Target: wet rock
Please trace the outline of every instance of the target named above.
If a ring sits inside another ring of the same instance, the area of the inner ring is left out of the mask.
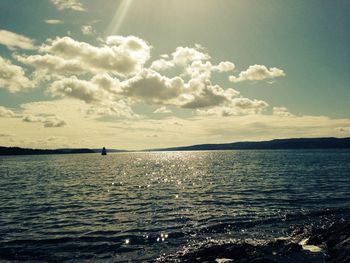
[[[301,245],[291,242],[287,240],[277,240],[272,242],[271,242],[261,248],[262,252],[266,254],[278,255],[285,256],[292,255],[290,254],[295,253],[301,251],[302,249]]]
[[[322,245],[326,246],[327,253],[328,255],[327,262],[332,263],[350,263],[350,221],[341,221],[333,223],[330,227],[324,228],[314,229],[312,232],[307,244],[314,245]]]
[[[330,230],[330,236],[326,241],[329,258],[328,262],[337,263],[349,263],[350,261],[350,222],[346,223],[348,224],[344,224],[341,226],[337,226]]]
[[[182,254],[168,256],[159,260],[158,262],[219,262],[216,260],[221,259],[230,260],[236,263],[276,263],[283,262],[283,258],[288,257],[293,258],[294,255],[299,255],[301,251],[301,246],[286,240],[278,240],[263,244],[255,245],[247,243],[233,244],[232,243],[226,244],[206,244],[200,247]]]
[[[281,239],[262,244],[238,243],[213,243],[205,244],[195,248],[189,248],[184,252],[180,252],[174,255],[168,255],[153,262],[218,262],[218,259],[224,259],[228,262],[241,263],[316,263],[324,262],[331,263],[350,263],[350,221],[340,221],[327,226],[317,228],[307,229],[308,237],[303,245],[315,246],[323,248],[323,252],[304,249],[302,245],[293,242],[289,240]],[[325,259],[325,253],[327,256]]]
[[[275,263],[275,261],[270,260],[272,259],[262,258],[256,258],[258,259],[254,259],[250,262],[253,263]]]
[[[192,252],[186,254],[181,258],[183,262],[214,262],[218,258],[234,259],[236,263],[237,261],[235,260],[247,258],[255,250],[254,246],[249,244],[244,243],[242,244],[233,244],[211,245],[206,245]]]

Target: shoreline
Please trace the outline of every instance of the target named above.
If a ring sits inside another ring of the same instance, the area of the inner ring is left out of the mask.
[[[317,263],[321,262],[332,263],[345,263],[350,262],[350,221],[346,221],[338,220],[327,226],[314,227],[309,230],[304,227],[296,228],[293,232],[290,238],[278,238],[272,241],[256,243],[247,242],[229,243],[212,242],[205,244],[193,249],[185,249],[174,254],[161,257],[155,260],[149,261],[162,263],[169,262],[211,262],[226,263],[230,262],[239,263],[291,263],[295,262],[302,263]]]

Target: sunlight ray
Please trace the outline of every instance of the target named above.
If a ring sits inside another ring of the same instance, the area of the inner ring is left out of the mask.
[[[134,0],[122,0],[122,2],[118,7],[117,11],[107,29],[105,32],[105,35],[109,35],[118,34],[121,27],[125,19],[126,15]]]

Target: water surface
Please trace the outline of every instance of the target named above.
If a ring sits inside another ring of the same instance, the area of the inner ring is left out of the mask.
[[[0,260],[75,261],[93,260],[121,262],[128,261],[134,262],[149,260],[207,240],[226,240],[267,239],[287,234],[288,228],[292,225],[313,223],[321,218],[346,217],[350,216],[350,150],[243,150],[237,151],[184,152],[122,153],[103,156],[97,154],[30,156],[0,157]]]

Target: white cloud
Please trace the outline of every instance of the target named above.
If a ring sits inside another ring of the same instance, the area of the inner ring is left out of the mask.
[[[24,116],[22,119],[23,122],[34,123],[39,122],[37,123],[42,123],[45,128],[52,128],[63,127],[67,124],[66,123],[64,120],[60,119],[55,116],[48,116],[26,115],[28,116]]]
[[[38,128],[37,124],[29,125],[24,122],[32,122],[41,124],[45,127],[56,127],[68,125],[63,129],[55,129],[55,135],[71,140],[85,138],[99,144],[117,137],[116,141],[122,145],[129,139],[128,147],[147,148],[146,142],[140,141],[147,134],[157,134],[161,139],[155,147],[210,141],[214,142],[229,141],[233,121],[238,126],[235,135],[246,130],[255,135],[254,128],[265,125],[273,130],[272,126],[282,122],[287,125],[282,115],[287,115],[288,110],[277,106],[272,110],[276,116],[270,114],[268,119],[261,120],[266,115],[262,114],[269,105],[264,101],[242,97],[238,91],[232,88],[216,85],[212,80],[213,73],[232,72],[235,68],[234,63],[227,61],[212,63],[210,56],[202,47],[179,47],[169,55],[162,55],[160,59],[148,64],[152,47],[145,40],[132,36],[110,36],[95,45],[79,41],[69,37],[65,37],[48,40],[38,49],[38,53],[20,54],[16,53],[12,55],[18,62],[34,67],[34,76],[42,76],[46,82],[47,92],[59,100],[26,105],[21,113],[23,122],[9,118],[3,119],[13,127],[21,127],[26,125],[31,132],[33,138],[37,138],[34,128]],[[173,114],[188,112],[187,118],[181,119],[165,114],[160,121],[137,115],[132,108],[140,105],[153,109],[155,113],[171,113],[170,108],[181,108]],[[257,70],[248,69],[246,75],[241,72],[240,77],[249,80],[256,79],[275,78],[279,73],[273,68],[267,69]],[[120,129],[111,130],[107,125],[117,120]],[[121,139],[113,134],[127,130],[129,134],[122,134]],[[337,122],[337,127],[346,127],[347,123]],[[255,126],[252,121],[254,118],[262,121]],[[46,129],[41,129],[40,132],[51,136]],[[252,116],[249,123],[243,116]],[[8,128],[0,132],[10,133]]]
[[[23,116],[31,115],[45,117],[54,116],[65,121],[69,124],[60,129],[46,129],[38,127],[44,125],[40,122],[31,124],[23,122],[16,118],[1,118],[0,134],[11,134],[14,141],[10,142],[8,137],[0,138],[0,145],[9,145],[10,143],[14,146],[43,147],[87,147],[96,148],[107,144],[110,148],[133,149],[140,149],[187,145],[206,143],[220,143],[247,140],[267,140],[276,138],[307,137],[346,136],[347,134],[336,129],[340,127],[350,128],[350,119],[331,119],[323,116],[297,116],[293,118],[283,118],[276,116],[264,114],[244,115],[231,115],[224,118],[217,115],[209,116],[196,115],[192,117],[180,118],[169,116],[165,117],[161,120],[157,119],[143,118],[129,120],[125,119],[120,119],[116,122],[96,120],[94,115],[85,116],[85,112],[91,106],[81,101],[64,99],[62,100],[46,101],[29,103],[23,106]],[[54,136],[60,139],[42,145],[39,141]],[[153,141],[145,140],[146,135],[158,134],[158,139]]]
[[[208,109],[203,110],[199,109],[196,110],[197,114],[202,115],[209,115],[226,117],[231,116],[258,114],[262,113],[268,106],[268,105],[265,101],[259,100],[251,100],[247,98],[234,98],[228,103],[223,106],[219,106]]]
[[[184,86],[184,81],[180,77],[170,78],[163,76],[157,72],[150,70],[145,69],[138,75],[132,78],[127,80],[122,83],[122,93],[126,96],[135,98],[143,100],[151,104],[160,104],[171,103],[171,100],[175,99],[183,92]]]
[[[43,21],[45,21],[45,23],[54,25],[58,24],[62,24],[65,23],[61,20],[55,19],[48,19]]]
[[[54,40],[50,40],[45,44],[41,46],[39,51],[42,53],[48,53],[52,55],[58,56],[66,60],[76,61],[86,72],[99,73],[105,73],[107,72],[124,76],[135,74],[141,70],[143,66],[150,57],[150,53],[151,47],[142,39],[132,36],[125,37],[119,36],[111,36],[106,39],[103,46],[97,47],[84,42],[77,41],[69,37],[57,38]]]
[[[131,102],[126,99],[118,99],[119,88],[118,90],[119,81],[110,77],[109,75],[97,75],[89,81],[81,80],[74,76],[55,81],[51,85],[48,90],[51,95],[55,97],[78,99],[90,105],[89,108],[85,111],[88,115],[96,117],[107,116],[111,116],[127,118],[136,118],[141,117],[134,113],[131,107],[132,102]]]
[[[217,85],[213,85],[208,81],[204,81],[200,79],[194,79],[186,83],[181,77],[168,78],[155,71],[148,69],[144,69],[140,74],[121,82],[107,74],[96,75],[89,81],[85,80],[81,80],[74,76],[67,78],[63,78],[52,83],[49,88],[49,92],[55,97],[68,97],[78,99],[90,104],[100,105],[112,102],[119,98],[131,99],[137,101],[145,102],[151,105],[172,105],[177,107],[194,109],[200,108],[217,106],[226,103],[231,103],[235,97],[240,93],[232,88],[224,89]]]
[[[17,92],[27,88],[33,88],[34,86],[34,82],[29,79],[25,76],[25,74],[24,70],[20,67],[11,63],[11,61],[5,59],[0,56],[0,88],[4,88],[13,93],[13,92]]]
[[[149,60],[151,47],[145,40],[132,36],[125,37],[119,36],[109,36],[100,47],[77,41],[69,37],[57,38],[53,40],[48,40],[46,44],[42,45],[38,51],[44,55],[13,55],[19,62],[35,67],[38,75],[47,75],[52,76],[56,74],[59,79],[49,85],[49,92],[56,97],[69,97],[82,100],[87,103],[97,104],[110,103],[118,98],[130,98],[134,100],[145,102],[151,105],[171,105],[179,107],[192,109],[217,106],[229,101],[240,93],[230,88],[224,89],[217,85],[213,85],[210,80],[212,72],[223,72],[232,71],[235,67],[233,63],[226,61],[213,65],[209,60],[210,56],[198,45],[193,48],[187,47],[178,47],[170,56],[162,55],[158,67],[154,61],[153,68],[162,68],[164,63],[182,68],[182,74],[171,78],[166,76],[151,68],[144,68],[145,63]],[[81,80],[71,75],[81,75],[83,74],[97,74],[90,80]],[[111,75],[125,78],[122,82]],[[182,77],[189,77],[187,84]],[[67,78],[62,76],[72,76]]]
[[[255,100],[257,99],[252,100],[247,98],[236,98],[232,100],[232,105],[236,107],[244,110],[248,110],[252,109],[255,112],[259,112],[267,107],[268,105],[265,101],[259,100]]]
[[[186,83],[179,77],[169,78],[155,71],[149,69],[145,69],[139,74],[122,82],[106,74],[97,75],[90,80],[81,80],[74,76],[57,80],[50,85],[49,92],[55,97],[68,97],[78,99],[90,104],[100,105],[112,102],[119,98],[130,99],[134,101],[146,102],[151,105],[171,105],[182,108],[189,108],[193,109],[218,106],[226,103],[229,104],[234,102],[234,98],[238,96],[239,92],[231,88],[224,89],[217,85],[212,85],[210,81],[199,79],[193,79]]]
[[[150,68],[145,67],[145,63],[150,59],[151,46],[145,41],[136,37],[109,36],[105,40],[101,40],[101,46],[94,46],[88,43],[77,41],[69,37],[65,37],[49,40],[39,48],[39,53],[30,56],[13,54],[19,62],[36,67],[36,75],[44,75],[51,76],[48,91],[53,97],[66,98],[71,98],[82,101],[90,106],[84,112],[91,116],[98,117],[104,116],[139,117],[130,107],[136,102],[145,103],[152,106],[157,105],[161,106],[153,112],[158,113],[169,113],[168,106],[172,106],[185,109],[201,109],[196,112],[201,115],[209,115],[230,116],[256,114],[263,112],[268,105],[265,101],[239,97],[239,92],[231,88],[224,88],[211,82],[211,76],[213,72],[223,73],[232,71],[236,68],[233,62],[223,61],[216,64],[211,63],[209,54],[201,46],[189,47],[179,47],[169,55],[162,55],[160,59],[151,63]],[[261,79],[275,77],[280,74],[275,67],[268,70],[265,66],[254,65],[247,70],[246,75],[240,74],[240,78],[255,79]],[[177,73],[173,78],[158,72],[175,67]],[[84,74],[82,78],[76,77]]]
[[[288,111],[289,110],[285,107],[273,107],[273,115],[281,117],[294,117],[294,115]]]
[[[257,80],[273,79],[278,77],[282,77],[286,75],[283,70],[273,67],[268,69],[267,67],[263,65],[259,65],[255,64],[256,65],[249,66],[249,68],[245,71],[240,72],[240,73],[238,77],[232,76],[228,77],[231,82],[240,82],[248,80],[250,81]]]
[[[0,44],[7,46],[9,49],[13,50],[17,48],[32,50],[36,49],[35,45],[33,40],[29,38],[19,34],[5,30],[0,30]]]
[[[18,61],[24,64],[32,66],[41,71],[43,71],[49,74],[69,75],[74,74],[82,74],[86,72],[86,68],[77,60],[68,60],[58,56],[48,54],[42,55],[21,56],[21,55],[14,54],[13,57]]]
[[[161,107],[156,109],[154,112],[155,113],[171,113],[172,111],[166,107],[165,106],[161,106]]]
[[[64,127],[66,124],[67,123],[63,120],[55,118],[47,118],[43,123],[45,128],[49,128]]]
[[[221,62],[217,65],[211,65],[213,64],[209,61],[205,61],[205,62],[199,60],[195,60],[197,61],[194,61],[190,64],[186,66],[184,76],[187,76],[186,75],[191,77],[191,79],[196,79],[204,81],[209,80],[210,80],[213,71],[214,72],[219,72],[219,73],[231,71],[236,67],[233,63],[227,61],[223,62]]]
[[[90,25],[83,25],[81,28],[81,32],[85,35],[93,35],[95,32],[92,26]]]
[[[186,94],[187,101],[181,106],[184,108],[188,108],[195,109],[200,108],[217,106],[230,101],[232,97],[238,93],[232,89],[223,90],[220,86],[216,85],[212,86],[210,82],[200,83],[196,83],[190,82],[190,88],[192,84],[196,89],[192,94]]]
[[[194,61],[185,68],[185,73],[182,75],[186,76],[190,76],[191,79],[195,79],[199,81],[206,81],[210,79],[211,78],[211,74],[213,70],[214,66],[208,61],[204,62],[200,61]]]
[[[51,0],[51,2],[58,8],[56,9],[63,10],[68,9],[76,11],[85,11],[87,10],[83,7],[82,3],[79,2],[79,0]]]
[[[197,45],[193,48],[189,47],[179,47],[170,55],[162,55],[160,59],[153,61],[150,67],[153,70],[159,72],[164,71],[170,69],[176,68],[184,72],[179,77],[188,77],[192,80],[203,82],[209,81],[213,72],[220,72],[218,73],[233,71],[235,67],[234,63],[227,61],[220,62],[218,65],[213,65],[210,61],[210,55],[204,51],[205,50],[201,47]]]
[[[91,82],[96,85],[98,85],[98,87],[112,94],[118,94],[122,93],[121,84],[119,80],[119,79],[111,77],[109,74],[99,74],[101,75],[96,75],[92,78]]]
[[[170,61],[162,58],[161,59],[153,61],[151,66],[150,68],[156,71],[162,71],[168,69],[169,69],[175,66],[173,62],[174,61]]]
[[[116,101],[106,102],[99,105],[93,105],[85,112],[89,115],[92,115],[96,117],[107,116],[112,116],[122,118],[138,118],[142,117],[138,115],[134,113],[128,102],[124,100],[118,100]]]
[[[203,52],[198,48],[181,47],[177,47],[174,53],[172,53],[172,58],[173,62],[177,65],[181,65],[185,66],[194,61],[202,61],[210,59],[210,58],[209,54]]]
[[[185,83],[183,79],[179,77],[169,78],[161,75],[157,72],[149,70],[145,70],[143,74],[137,76],[130,81],[123,82],[122,88],[127,96],[135,97],[143,100],[151,104],[166,104],[184,108],[189,108],[194,109],[199,108],[216,106],[229,101],[240,93],[230,88],[225,90],[220,87],[221,86],[211,84],[210,81],[192,80],[188,83]]]
[[[15,113],[13,111],[2,106],[0,106],[0,117],[4,118],[8,118],[15,117]]]
[[[153,62],[150,68],[157,71],[161,71],[166,70],[172,68],[176,66],[185,67],[195,61],[205,61],[209,59],[211,59],[210,58],[209,54],[202,52],[201,48],[197,47],[193,48],[189,47],[177,47],[175,51],[171,54],[171,58],[170,60],[168,55],[163,55],[161,59],[153,61]]]
[[[220,62],[218,65],[214,66],[213,65],[213,70],[219,72],[226,72],[233,71],[235,68],[235,64],[231,62],[227,61],[223,61],[225,62]]]
[[[49,92],[55,97],[68,97],[78,99],[83,101],[87,103],[98,103],[105,100],[110,100],[110,94],[108,93],[92,82],[87,81],[78,79],[75,75],[71,77],[56,81],[51,84],[49,88]]]
[[[211,84],[210,80],[212,72],[225,72],[234,70],[235,66],[232,62],[227,61],[221,62],[217,65],[214,65],[209,61],[210,55],[204,52],[202,47],[196,46],[195,48],[185,47],[178,47],[170,56],[162,54],[161,59],[154,61],[151,65],[150,69],[145,70],[140,74],[136,76],[124,86],[124,90],[127,90],[126,94],[130,96],[135,96],[146,99],[147,103],[160,104],[165,104],[172,105],[184,108],[199,108],[216,106],[230,100],[232,96],[240,94],[231,88],[224,90],[220,86]],[[159,71],[163,71],[174,67],[178,67],[183,71],[180,75],[173,78],[169,78],[159,73]],[[190,79],[187,84],[182,77],[189,77]],[[177,86],[172,86],[169,84],[176,80]]]

